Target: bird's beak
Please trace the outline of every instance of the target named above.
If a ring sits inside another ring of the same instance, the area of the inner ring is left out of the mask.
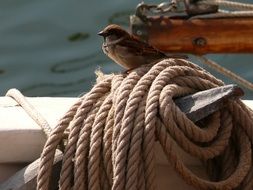
[[[101,31],[97,34],[104,37],[105,35],[104,31]]]

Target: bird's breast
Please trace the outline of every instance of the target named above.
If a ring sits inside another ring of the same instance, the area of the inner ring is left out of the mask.
[[[129,47],[119,45],[115,45],[115,47],[113,49],[113,54],[110,56],[115,58],[111,58],[113,59],[120,65],[127,69],[131,69],[136,68],[146,63],[146,61],[145,57],[141,56],[138,55],[129,50]]]
[[[147,57],[140,55],[137,54],[129,49],[129,47],[124,46],[116,44],[106,45],[108,44],[104,43],[102,48],[104,52],[107,56],[113,60],[118,64],[127,69],[131,69],[136,68],[144,64],[147,64],[148,62],[148,61]]]

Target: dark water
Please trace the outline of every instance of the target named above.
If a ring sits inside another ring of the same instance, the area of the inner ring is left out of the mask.
[[[141,1],[127,0],[109,0],[105,1],[97,0],[90,1],[86,0],[76,0],[72,1],[66,0],[46,0],[42,1],[34,0],[25,0],[21,1],[15,0],[10,1],[2,1],[0,4],[0,66],[0,95],[4,95],[8,89],[15,87],[19,89],[27,96],[77,96],[89,90],[94,83],[95,79],[94,70],[99,69],[106,73],[116,72],[122,69],[114,64],[102,53],[101,48],[102,39],[96,33],[109,23],[116,23],[124,26],[128,26],[128,15],[134,12],[135,6]],[[235,72],[250,81],[253,81],[253,55],[213,55],[208,57],[210,57],[225,67]],[[207,68],[211,72],[216,76],[228,83],[234,83],[234,82],[215,72]],[[246,94],[245,98],[249,99],[253,99],[253,93],[245,89]]]

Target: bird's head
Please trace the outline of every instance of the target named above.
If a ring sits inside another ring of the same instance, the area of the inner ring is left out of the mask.
[[[101,31],[97,34],[99,35],[105,37],[103,38],[109,37],[120,38],[124,37],[129,36],[129,33],[123,29],[123,28],[118,25],[114,24],[112,24],[106,27]]]

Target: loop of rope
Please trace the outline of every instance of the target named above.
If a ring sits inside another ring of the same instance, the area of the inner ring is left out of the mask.
[[[26,112],[42,129],[47,138],[49,137],[52,129],[49,124],[43,116],[31,105],[21,93],[21,92],[16,89],[10,89],[6,94],[6,96],[10,97],[16,101]]]
[[[173,98],[223,85],[223,83],[201,68],[185,60],[177,59],[166,59],[154,65],[146,65],[134,70],[128,75],[119,74],[103,76],[97,84],[68,111],[51,133],[42,152],[39,172],[37,180],[37,190],[48,190],[51,178],[52,166],[55,152],[58,145],[61,141],[65,130],[69,128],[69,135],[65,147],[59,185],[59,190],[82,190],[108,189],[118,190],[129,189],[153,190],[160,187],[156,184],[154,144],[156,140],[160,143],[168,160],[187,183],[199,189],[239,189],[252,188],[253,166],[252,161],[253,121],[252,112],[240,101],[229,102],[229,106],[203,120],[199,126],[195,124],[186,117],[173,102]],[[205,167],[210,180],[204,179],[190,171],[185,165],[177,152],[179,148],[203,161]]]

